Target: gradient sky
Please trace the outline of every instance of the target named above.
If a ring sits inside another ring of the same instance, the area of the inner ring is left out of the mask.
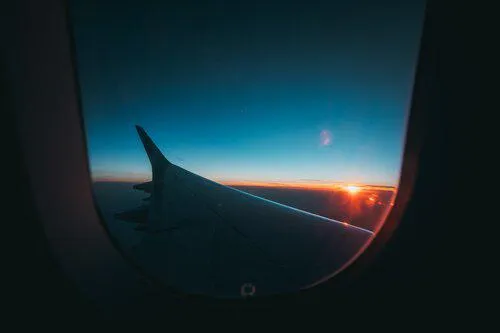
[[[423,20],[424,1],[358,1],[225,1],[164,1],[115,1],[71,0],[70,4],[77,50],[77,58],[92,174],[94,178],[149,178],[151,169],[134,128],[135,123],[143,126],[171,162],[208,178],[219,180],[280,181],[338,181],[393,185],[398,182],[404,137]]]

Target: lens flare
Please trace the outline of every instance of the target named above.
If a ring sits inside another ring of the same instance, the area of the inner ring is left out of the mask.
[[[331,144],[332,142],[332,135],[330,131],[326,130],[322,130],[320,133],[320,144],[323,146],[327,146]]]

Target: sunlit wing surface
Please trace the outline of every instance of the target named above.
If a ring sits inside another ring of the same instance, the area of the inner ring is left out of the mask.
[[[185,170],[169,162],[141,127],[136,127],[152,165],[153,181],[133,186],[151,195],[143,207],[116,215],[120,220],[137,222],[142,238],[131,254],[132,258],[148,275],[165,284],[187,293],[202,294],[219,297],[240,297],[245,294],[264,295],[298,291],[337,271],[347,264],[373,236],[370,231],[309,213],[283,205],[216,183]]]

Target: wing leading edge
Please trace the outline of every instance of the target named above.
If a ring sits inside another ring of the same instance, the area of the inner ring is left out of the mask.
[[[340,270],[352,260],[370,240],[373,235],[370,231],[306,212],[243,192],[206,179],[177,166],[167,160],[142,127],[136,125],[138,133],[150,160],[153,174],[153,181],[134,186],[151,194],[142,240],[131,255],[146,273],[170,286],[175,287],[185,292],[209,295],[217,297],[240,297],[250,289],[256,296],[299,291]],[[141,223],[145,216],[139,213]]]

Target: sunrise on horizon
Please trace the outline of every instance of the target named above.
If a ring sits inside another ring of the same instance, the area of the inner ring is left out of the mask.
[[[315,190],[343,190],[350,193],[356,193],[360,191],[368,191],[372,190],[387,191],[396,191],[396,186],[353,183],[347,182],[327,182],[287,181],[260,181],[238,180],[210,179],[228,186],[239,186],[262,187],[274,187],[291,188]],[[146,182],[152,179],[149,177],[138,175],[134,177],[99,177],[93,178],[93,182],[113,182],[136,183]]]

